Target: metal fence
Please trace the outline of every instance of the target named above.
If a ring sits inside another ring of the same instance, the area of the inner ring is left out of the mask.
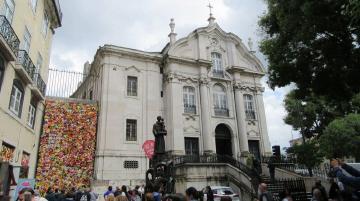
[[[63,70],[53,69],[49,69],[48,81],[47,85],[46,96],[65,98],[71,98],[92,99],[96,96],[99,89],[98,75],[89,74],[85,74],[80,72]]]

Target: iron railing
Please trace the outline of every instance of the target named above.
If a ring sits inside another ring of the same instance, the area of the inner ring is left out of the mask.
[[[194,105],[189,105],[185,104],[184,107],[184,111],[185,113],[196,114],[196,106]]]
[[[322,178],[326,179],[328,176],[329,171],[330,173],[330,165],[326,163],[315,167],[311,168],[311,170],[304,165],[298,163],[296,159],[297,158],[289,157],[275,157],[271,156],[271,157],[267,156],[263,156],[262,158],[262,162],[265,163],[269,163],[271,160],[271,162],[275,167],[292,172],[296,173],[303,176],[311,177],[313,176]]]
[[[213,72],[213,76],[215,77],[224,78],[224,71],[222,70],[215,70],[214,68]]]
[[[229,164],[237,168],[253,179],[255,178],[259,179],[260,177],[258,173],[253,169],[250,168],[243,163],[234,158],[230,156],[224,155],[219,155],[213,154],[215,155],[189,155],[177,156],[173,157],[174,164],[175,166],[184,164],[189,163],[199,163],[203,164],[218,163],[224,163]]]
[[[18,54],[17,63],[19,64],[24,68],[28,75],[32,78],[34,77],[35,70],[36,68],[34,64],[28,54],[25,50],[19,50]]]
[[[0,33],[12,51],[15,55],[16,56],[17,56],[19,48],[20,41],[17,36],[10,23],[6,18],[4,15],[0,15]]]
[[[46,85],[44,81],[39,73],[35,73],[33,77],[33,81],[37,88],[39,89],[43,96],[45,96],[46,89]]]
[[[229,109],[225,108],[214,108],[215,116],[223,116],[228,117],[229,115]]]

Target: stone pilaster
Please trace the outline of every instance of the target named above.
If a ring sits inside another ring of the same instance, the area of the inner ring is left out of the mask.
[[[241,89],[241,85],[240,84],[236,84],[234,85],[235,95],[235,101],[236,113],[236,117],[239,135],[240,147],[241,155],[242,155],[249,152],[248,140],[246,130],[246,123],[245,119],[246,117],[245,113],[245,109],[243,97],[243,93]]]

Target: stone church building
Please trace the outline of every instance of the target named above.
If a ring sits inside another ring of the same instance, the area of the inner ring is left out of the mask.
[[[163,115],[168,133],[165,139],[167,152],[176,155],[226,154],[241,160],[249,151],[259,158],[261,155],[271,153],[262,94],[264,90],[260,81],[265,74],[265,69],[254,53],[245,46],[240,38],[233,33],[225,32],[215,21],[214,17],[210,15],[208,26],[198,28],[182,39],[176,39],[175,24],[172,19],[170,25],[171,31],[169,35],[170,42],[159,52],[149,52],[111,45],[104,45],[97,50],[94,60],[91,64],[87,62],[84,66],[84,73],[87,75],[72,97],[97,100],[99,104],[99,111],[97,137],[95,169],[95,180],[100,181],[108,181],[114,185],[134,185],[143,182],[149,163],[142,149],[142,145],[145,141],[154,139],[152,132],[152,127],[158,115]]]

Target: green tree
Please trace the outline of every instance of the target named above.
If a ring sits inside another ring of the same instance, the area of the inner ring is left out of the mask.
[[[360,159],[360,114],[350,114],[343,118],[337,119],[331,122],[325,130],[323,135],[319,139],[321,150],[327,158],[338,158],[353,156],[357,158],[357,160]]]
[[[323,161],[323,156],[319,150],[319,147],[316,141],[312,140],[299,145],[294,145],[294,146],[287,149],[287,153],[294,154],[296,157],[298,163],[304,165],[308,168],[310,176],[312,176],[312,169]]]
[[[311,138],[315,136],[321,135],[323,130],[329,122],[334,118],[335,114],[333,107],[328,106],[326,102],[323,98],[319,97],[313,97],[313,96],[302,99],[297,99],[295,95],[295,91],[291,91],[285,98],[284,103],[285,108],[287,112],[287,115],[284,119],[285,123],[291,125],[294,129],[299,131],[301,135],[305,138]]]
[[[266,0],[268,5],[268,12],[263,16],[259,22],[260,27],[264,34],[264,38],[261,43],[260,48],[263,54],[267,57],[269,65],[268,69],[269,77],[268,83],[272,88],[285,86],[294,83],[296,87],[294,91],[296,98],[302,99],[308,97],[322,97],[326,101],[328,105],[334,106],[339,113],[344,114],[349,111],[349,101],[355,94],[360,92],[360,38],[359,25],[354,7],[359,5],[359,1],[351,0]]]

